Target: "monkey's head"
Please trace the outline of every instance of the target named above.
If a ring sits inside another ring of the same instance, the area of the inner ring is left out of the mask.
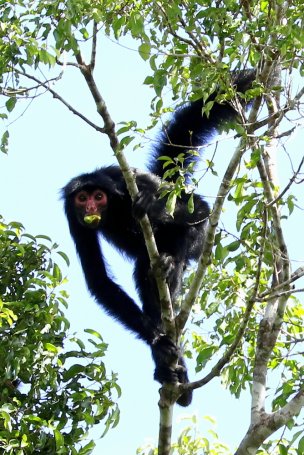
[[[105,171],[111,173],[112,170],[117,173],[116,168],[106,167],[108,168],[102,168],[91,173],[86,173],[74,178],[63,188],[61,193],[65,203],[65,211],[69,221],[69,224],[75,227],[79,224],[83,227],[91,229],[99,229],[105,223],[109,216],[109,206],[113,206],[113,202],[116,198],[120,199],[124,197],[125,187],[121,182],[122,178],[115,179],[111,175],[107,175]]]
[[[67,186],[63,189],[62,194],[65,201],[65,209],[69,220],[73,223],[76,221],[85,227],[92,229],[97,229],[104,219],[109,202],[106,190],[94,179],[89,179],[84,176],[79,177],[71,180]]]
[[[106,193],[100,189],[95,187],[96,188],[83,188],[73,194],[72,203],[78,220],[81,224],[93,229],[98,227],[100,222],[102,221],[103,215],[107,207],[108,203],[108,199]]]

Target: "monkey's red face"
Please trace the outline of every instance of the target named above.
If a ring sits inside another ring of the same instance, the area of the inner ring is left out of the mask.
[[[106,209],[108,200],[106,193],[99,189],[96,189],[92,191],[82,190],[76,193],[74,197],[74,202],[76,210],[77,215],[80,222],[85,225],[92,228],[97,228],[102,218],[103,213]]]

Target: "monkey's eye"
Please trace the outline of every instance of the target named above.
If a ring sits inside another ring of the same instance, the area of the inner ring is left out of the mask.
[[[81,192],[77,194],[76,194],[75,198],[75,202],[81,204],[85,203],[87,201],[88,197],[87,193],[85,192]]]
[[[107,201],[107,199],[106,195],[103,191],[99,190],[97,190],[93,193],[93,197],[95,201],[101,203],[103,205],[105,205]]]
[[[98,193],[95,193],[94,198],[99,201],[103,199],[104,197],[104,193],[100,192],[96,192]]]

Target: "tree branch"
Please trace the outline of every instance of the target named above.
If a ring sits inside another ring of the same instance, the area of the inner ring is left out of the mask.
[[[295,171],[293,175],[290,179],[289,182],[281,193],[270,202],[267,205],[267,207],[269,207],[274,204],[275,204],[280,200],[281,200],[284,195],[295,181],[298,175],[299,174],[304,162],[304,155],[301,160],[297,170]]]
[[[260,412],[259,420],[255,424],[251,424],[246,434],[234,455],[254,455],[263,442],[272,434],[280,428],[288,423],[292,417],[297,416],[304,407],[304,391],[302,387],[295,396],[282,408],[274,413],[268,414],[264,412]]]
[[[96,59],[97,45],[97,39],[98,25],[96,21],[94,21],[93,26],[93,34],[92,43],[91,58],[90,63],[91,71],[93,72],[95,68]]]
[[[158,455],[166,455],[170,454],[171,450],[171,440],[172,430],[173,408],[173,404],[169,405],[165,402],[161,398],[159,402],[160,416],[159,430],[158,449]]]
[[[222,211],[223,206],[231,187],[231,182],[238,167],[241,159],[245,151],[245,141],[241,140],[239,145],[232,157],[223,178],[211,213],[209,218],[209,222],[206,231],[202,252],[198,264],[197,271],[193,280],[189,291],[181,307],[180,313],[176,316],[176,323],[178,334],[182,331],[188,318],[195,299],[201,287],[206,270],[211,261],[212,249],[213,249],[216,230]],[[261,104],[261,99],[255,100],[247,123],[248,135],[252,134],[256,118]]]
[[[222,369],[229,361],[233,355],[237,348],[243,336],[249,320],[251,312],[253,308],[255,302],[255,298],[251,298],[248,303],[241,323],[238,331],[235,337],[233,342],[222,357],[205,377],[197,381],[192,382],[182,387],[182,390],[187,389],[193,390],[194,389],[199,388],[205,385],[209,382],[215,377],[220,375]]]
[[[85,64],[80,53],[77,53],[76,58],[79,68],[85,79],[94,100],[98,114],[102,117],[104,124],[103,132],[109,136],[111,147],[115,154],[132,200],[134,199],[138,191],[134,175],[127,161],[119,144],[118,138],[115,131],[115,125],[108,111],[106,104],[97,87],[90,65]],[[167,285],[157,264],[159,263],[159,255],[152,228],[147,215],[140,222],[148,253],[153,271],[157,270],[155,277],[160,297],[160,302],[162,311],[164,327],[166,333],[175,340],[176,338],[176,333],[174,322],[174,315],[169,290]]]
[[[44,87],[46,90],[52,94],[53,98],[58,100],[69,109],[72,113],[80,118],[86,123],[97,131],[101,133],[106,133],[106,129],[99,126],[89,120],[88,118],[78,111],[62,97],[54,90],[48,85],[50,81],[46,81],[44,82],[33,76],[29,74],[24,71],[20,71],[16,69],[14,69],[14,71],[21,75],[26,77],[26,78],[34,81],[40,86]]]

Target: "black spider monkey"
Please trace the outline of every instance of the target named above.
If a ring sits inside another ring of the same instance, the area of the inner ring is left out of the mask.
[[[184,163],[187,165],[195,160],[194,156],[186,153],[190,148],[204,145],[211,134],[217,130],[223,122],[236,118],[237,114],[229,102],[215,103],[207,116],[201,112],[205,102],[201,98],[178,109],[169,124],[161,133],[147,173],[133,169],[139,192],[133,204],[128,192],[119,166],[103,167],[91,173],[83,174],[71,180],[63,189],[63,195],[70,231],[76,246],[88,287],[91,293],[107,312],[148,344],[151,348],[156,367],[154,376],[160,383],[169,382],[188,383],[187,371],[182,355],[174,342],[163,333],[159,298],[138,219],[148,214],[166,273],[166,278],[173,302],[180,290],[183,272],[189,261],[198,259],[202,248],[205,226],[210,212],[208,205],[200,195],[194,193],[194,212],[190,213],[187,207],[189,196],[184,193],[177,201],[173,217],[167,213],[165,198],[159,199],[159,187],[165,171],[160,156],[168,156],[174,160],[183,151],[187,157]],[[107,269],[98,238],[98,232],[122,253],[135,260],[134,277],[137,289],[142,305],[142,310],[111,277]],[[255,75],[252,70],[239,72],[232,80],[237,91],[243,93],[250,87]],[[176,403],[188,407],[192,398],[192,391],[187,391],[180,396]],[[207,101],[214,100],[217,94],[213,94]],[[177,367],[173,368],[174,361],[178,361]]]

